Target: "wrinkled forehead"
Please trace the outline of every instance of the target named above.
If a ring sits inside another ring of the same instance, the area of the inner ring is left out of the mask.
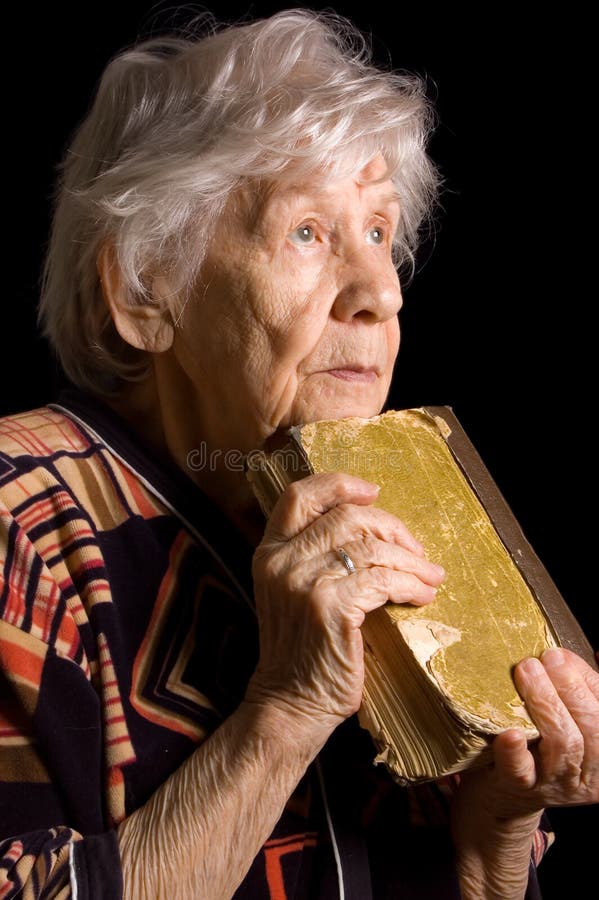
[[[380,187],[379,193],[388,202],[399,202],[399,195],[393,185],[392,174],[383,155],[379,153],[366,161],[358,160],[342,169],[317,169],[310,171],[298,171],[292,166],[287,167],[278,177],[266,179],[249,179],[242,183],[227,205],[226,213],[239,217],[251,227],[256,225],[269,211],[275,205],[303,198],[317,197],[322,198],[333,194],[340,183],[347,184],[348,179],[353,179],[357,185],[365,186]]]

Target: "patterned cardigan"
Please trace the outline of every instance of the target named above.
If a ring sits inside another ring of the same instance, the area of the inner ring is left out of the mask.
[[[116,825],[141,806],[238,704],[257,659],[257,627],[252,605],[251,548],[185,473],[147,453],[120,418],[91,398],[70,390],[57,405],[0,420],[0,898],[118,898],[123,894]],[[373,767],[374,747],[352,718],[334,733],[316,764],[309,768],[235,896],[236,900],[320,900],[326,898],[460,898],[446,822],[449,784],[432,784],[403,790],[392,782],[382,767]],[[538,862],[551,838],[550,829],[538,830],[534,861]],[[540,896],[532,864],[528,898]]]

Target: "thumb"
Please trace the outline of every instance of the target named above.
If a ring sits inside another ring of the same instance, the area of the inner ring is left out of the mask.
[[[515,782],[523,787],[530,788],[534,787],[537,775],[534,757],[528,748],[527,741],[524,733],[516,729],[510,729],[497,736],[493,743],[494,760],[497,773],[511,782]]]

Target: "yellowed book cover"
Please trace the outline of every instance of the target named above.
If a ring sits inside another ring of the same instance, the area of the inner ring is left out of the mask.
[[[532,741],[538,736],[512,680],[513,665],[526,656],[540,656],[547,647],[563,644],[594,663],[593,654],[582,630],[528,542],[498,488],[449,407],[429,407],[383,413],[371,419],[354,418],[310,423],[276,437],[270,446],[248,458],[248,476],[266,515],[289,482],[316,472],[345,471],[378,483],[381,489],[377,504],[399,517],[424,546],[427,556],[444,567],[447,577],[432,605],[417,607],[389,603],[368,615],[363,626],[366,677],[360,721],[370,732],[378,751],[376,761],[385,763],[398,782],[407,783],[429,780],[487,761],[493,736],[509,727],[521,727]]]

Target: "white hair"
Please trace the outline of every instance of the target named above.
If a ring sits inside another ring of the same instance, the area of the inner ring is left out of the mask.
[[[101,294],[96,258],[107,239],[113,243],[123,285],[130,304],[151,301],[146,287],[152,274],[167,274],[176,288],[174,302],[184,303],[198,277],[206,246],[231,193],[252,178],[268,183],[321,169],[340,176],[357,172],[381,152],[400,196],[401,218],[393,249],[398,266],[413,265],[420,229],[434,208],[440,177],[424,150],[435,119],[422,78],[411,73],[386,71],[373,65],[365,38],[346,20],[334,14],[295,9],[247,24],[215,27],[196,36],[152,38],[120,53],[106,67],[89,113],[79,127],[61,165],[53,222],[43,276],[39,319],[71,382],[97,393],[108,393],[145,372],[149,357],[120,339]]]

